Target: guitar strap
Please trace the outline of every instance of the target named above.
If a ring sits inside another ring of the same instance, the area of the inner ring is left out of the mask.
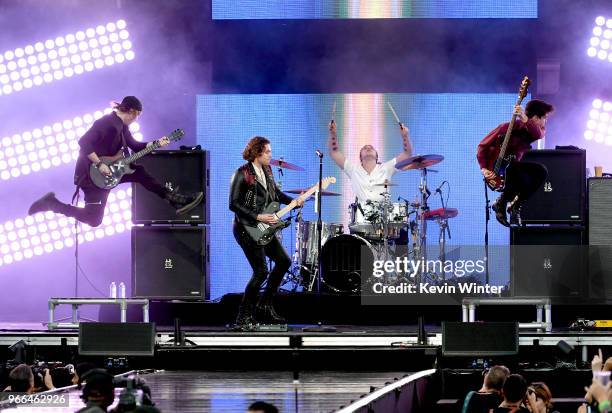
[[[123,153],[125,157],[129,157],[130,155],[129,149],[127,146],[124,134],[124,128],[122,128],[121,133],[121,137],[123,148]]]

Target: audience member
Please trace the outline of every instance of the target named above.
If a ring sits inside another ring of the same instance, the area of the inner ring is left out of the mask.
[[[462,413],[486,413],[491,409],[499,406],[502,401],[501,393],[505,381],[510,372],[508,368],[504,366],[496,366],[492,367],[486,372],[481,389],[477,391],[472,391],[467,394],[463,402]]]

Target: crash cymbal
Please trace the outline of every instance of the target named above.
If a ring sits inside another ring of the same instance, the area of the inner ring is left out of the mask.
[[[406,170],[410,170],[428,168],[440,162],[445,158],[441,155],[430,154],[432,155],[420,155],[411,157],[396,164],[395,168],[405,171]]]
[[[440,209],[431,210],[424,212],[423,216],[426,220],[447,219],[456,217],[458,214],[458,209],[454,208],[438,208]]]
[[[280,167],[286,169],[297,171],[302,171],[306,170],[304,168],[294,164],[287,162],[283,160],[272,159],[269,164],[275,166]]]
[[[308,188],[304,189],[296,189],[284,190],[283,192],[294,194],[298,194],[298,195],[305,192],[309,190],[311,188]],[[339,196],[342,194],[330,191],[323,191],[321,192],[323,196]]]

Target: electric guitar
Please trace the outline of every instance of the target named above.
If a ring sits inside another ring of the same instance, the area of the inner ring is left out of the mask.
[[[506,155],[506,151],[517,115],[513,114],[498,154],[497,159],[492,169],[490,168],[494,174],[494,176],[486,180],[487,185],[492,191],[503,192],[505,185],[506,170],[511,162],[516,158],[513,154]],[[531,82],[527,76],[525,76],[521,83],[517,100],[515,105],[520,105],[527,94],[528,88]]]
[[[111,189],[118,185],[124,175],[133,173],[135,171],[130,166],[130,164],[153,151],[161,146],[157,140],[153,144],[140,151],[133,154],[125,158],[123,151],[123,147],[115,156],[100,156],[100,161],[108,166],[111,171],[111,175],[107,176],[101,173],[97,167],[93,164],[90,165],[89,175],[94,184],[101,189]],[[167,136],[171,142],[179,140],[185,135],[183,129],[177,129]]]
[[[243,224],[247,232],[253,241],[258,245],[267,245],[275,235],[276,232],[285,228],[290,225],[291,220],[281,220],[281,218],[297,206],[296,200],[294,200],[282,209],[280,209],[280,204],[276,201],[268,204],[261,213],[264,214],[275,214],[279,220],[276,224],[271,225],[258,221],[256,225]],[[297,198],[305,200],[317,191],[320,185],[317,183]],[[321,187],[323,191],[325,189],[331,184],[336,182],[336,177],[325,177],[321,182]]]

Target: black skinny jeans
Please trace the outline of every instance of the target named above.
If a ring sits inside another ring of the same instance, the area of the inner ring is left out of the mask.
[[[507,202],[511,202],[517,195],[520,202],[525,201],[539,189],[544,182],[548,174],[546,167],[540,163],[530,162],[512,162],[506,170],[506,181],[505,188],[503,192],[503,199]]]

